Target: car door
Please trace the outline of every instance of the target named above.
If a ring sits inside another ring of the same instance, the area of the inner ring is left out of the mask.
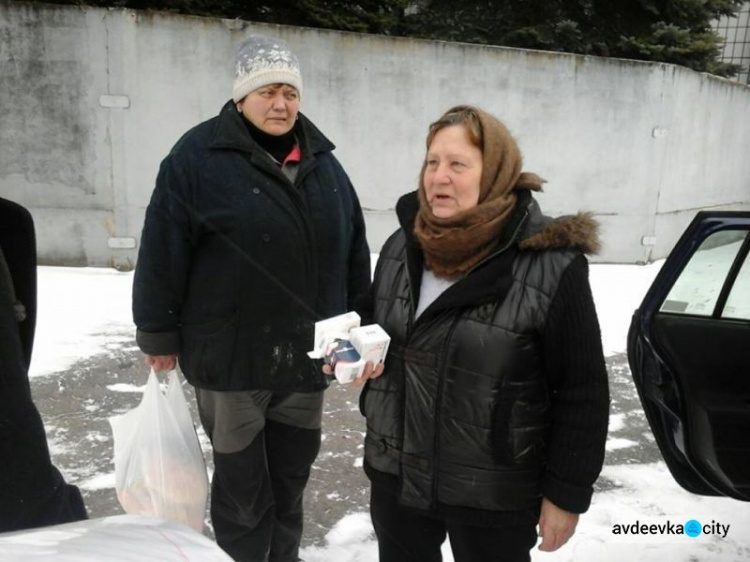
[[[703,495],[727,496],[750,502],[750,257],[750,212],[699,212],[665,262],[633,318],[628,338],[628,359],[642,405],[664,459],[677,482],[688,491]]]

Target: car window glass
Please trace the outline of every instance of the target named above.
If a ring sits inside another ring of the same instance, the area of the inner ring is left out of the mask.
[[[660,309],[661,312],[707,316],[711,316],[728,272],[747,234],[747,231],[726,230],[717,232],[706,238],[692,256],[670,291]]]
[[[732,288],[726,303],[722,312],[722,317],[729,318],[746,319],[750,319],[750,256],[746,256],[744,263]]]

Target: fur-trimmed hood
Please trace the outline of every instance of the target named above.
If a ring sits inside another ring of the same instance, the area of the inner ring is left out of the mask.
[[[597,254],[601,246],[599,235],[599,223],[593,218],[591,213],[581,213],[554,218],[543,215],[536,200],[531,197],[527,209],[529,214],[527,222],[519,238],[519,249],[527,250],[576,249],[587,254]]]

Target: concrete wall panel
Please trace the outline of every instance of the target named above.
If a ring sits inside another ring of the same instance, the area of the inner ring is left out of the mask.
[[[187,129],[215,115],[230,96],[236,44],[252,32],[278,36],[289,42],[300,58],[305,82],[301,110],[313,119],[337,146],[336,153],[350,175],[365,210],[373,252],[397,226],[393,208],[398,196],[416,188],[427,125],[452,105],[469,103],[481,106],[506,121],[525,154],[525,168],[549,180],[539,201],[549,215],[591,210],[602,223],[603,253],[596,259],[613,262],[640,262],[665,256],[697,208],[750,209],[750,160],[745,155],[750,144],[750,87],[668,65],[485,46],[375,36],[140,11],[0,3],[0,193],[29,207],[40,225],[40,255],[45,262],[131,267],[135,260],[142,222],[161,159]]]

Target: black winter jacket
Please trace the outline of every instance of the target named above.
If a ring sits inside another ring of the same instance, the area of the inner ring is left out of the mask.
[[[306,353],[313,348],[314,322],[350,310],[354,301],[369,285],[370,269],[364,222],[358,199],[344,170],[332,154],[333,144],[301,113],[295,129],[303,156],[293,185],[269,155],[254,142],[233,103],[227,103],[218,116],[201,124],[185,134],[162,163],[146,216],[134,281],[133,308],[139,346],[146,354],[159,355],[178,353],[182,371],[194,386],[215,390],[240,390],[261,389],[308,392],[326,388],[327,379]]]
[[[5,260],[6,266],[0,274],[10,275],[15,299],[23,308],[25,319],[17,325],[23,356],[23,367],[27,370],[30,365],[36,321],[36,296],[37,292],[36,277],[36,247],[34,223],[29,211],[14,202],[0,198],[0,244]],[[10,337],[4,333],[3,341],[9,344]],[[3,352],[3,358],[6,359],[10,356]]]
[[[36,250],[34,225],[30,213],[23,207],[0,197],[0,401],[0,460],[0,532],[13,531],[81,520],[88,517],[78,487],[66,484],[60,473],[51,462],[43,421],[32,399],[28,375],[34,336],[36,312]]]
[[[414,193],[402,198],[397,208],[402,226],[386,243],[380,255],[372,292],[372,316],[393,338],[382,377],[369,381],[359,401],[367,422],[365,468],[377,485],[393,481],[401,505],[450,515],[538,509],[543,494],[564,509],[578,513],[588,508],[592,485],[602,466],[608,414],[607,380],[598,327],[581,250],[596,246],[593,232],[574,241],[568,226],[586,229],[592,224],[586,217],[574,217],[554,224],[542,215],[528,192],[522,192],[516,210],[504,231],[500,249],[447,290],[414,321],[423,266],[421,253],[412,234],[418,203]],[[582,337],[575,347],[590,357],[579,370],[567,364],[562,352],[550,360],[546,334],[553,304],[562,300],[557,293],[563,278],[583,266],[583,276],[572,283],[574,292],[581,295]],[[581,411],[585,420],[580,427],[566,427]],[[571,454],[584,461],[584,468],[567,461]],[[545,226],[555,234],[547,237]]]

